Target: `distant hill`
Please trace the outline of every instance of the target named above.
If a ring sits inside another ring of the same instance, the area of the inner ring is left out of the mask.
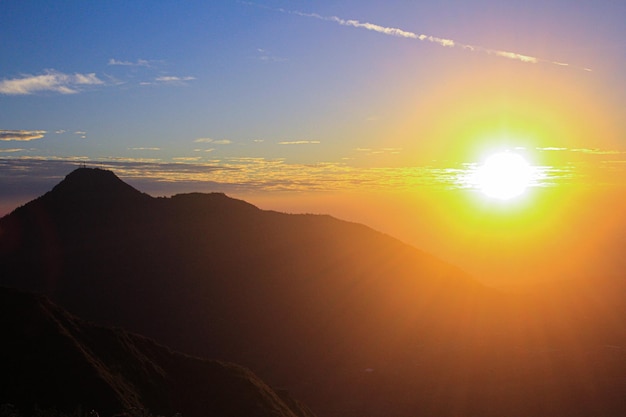
[[[87,416],[92,409],[103,417],[121,413],[131,416],[161,415],[166,416],[182,415],[191,417],[214,416],[314,417],[308,409],[284,393],[277,393],[246,368],[228,363],[204,360],[174,352],[148,339],[118,329],[99,327],[76,318],[44,298],[0,287],[0,328],[3,340],[0,344],[0,403],[25,416],[33,415],[39,410],[53,410],[70,415],[80,410]]]
[[[323,417],[431,415],[499,416],[603,415],[587,411],[626,410],[617,381],[625,374],[623,323],[585,293],[560,291],[514,298],[487,289],[457,268],[368,227],[320,215],[294,215],[261,210],[251,204],[219,194],[186,194],[156,199],[131,188],[109,171],[80,167],[49,192],[0,219],[0,284],[44,293],[74,313],[98,322],[129,328],[183,352],[239,363],[248,367],[272,385],[286,387]]]

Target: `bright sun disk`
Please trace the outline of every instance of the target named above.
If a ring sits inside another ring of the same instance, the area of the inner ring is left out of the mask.
[[[508,200],[516,197],[522,194],[530,184],[532,177],[532,169],[530,165],[521,155],[509,151],[494,153],[486,159],[483,165],[478,168],[475,175],[475,183],[484,194],[489,197],[502,200]]]

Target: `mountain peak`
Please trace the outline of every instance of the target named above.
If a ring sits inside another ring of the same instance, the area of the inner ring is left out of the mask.
[[[65,179],[54,187],[52,191],[75,192],[89,192],[96,191],[100,192],[117,191],[122,188],[131,189],[136,192],[140,192],[125,183],[111,171],[98,168],[91,168],[81,167],[68,174]]]
[[[147,196],[123,181],[111,171],[98,168],[91,168],[81,167],[68,174],[65,179],[55,186],[49,194],[58,197],[73,198],[82,199],[86,198],[93,199],[111,199],[142,198]]]

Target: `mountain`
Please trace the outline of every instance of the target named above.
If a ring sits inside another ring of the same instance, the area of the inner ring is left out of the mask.
[[[0,287],[0,328],[3,338],[0,348],[0,404],[11,405],[23,415],[31,415],[37,412],[34,406],[42,410],[52,409],[69,415],[81,410],[86,414],[92,409],[104,417],[120,413],[132,416],[159,415],[172,416],[178,413],[185,416],[313,417],[312,413],[284,392],[280,393],[272,389],[247,369],[233,364],[196,358],[172,351],[146,338],[113,328],[99,327],[76,318],[43,297]]]
[[[483,286],[457,268],[368,227],[322,215],[295,215],[263,210],[220,193],[176,195],[170,198],[153,198],[130,187],[109,171],[81,167],[44,195],[0,219],[0,284],[44,293],[73,313],[94,321],[127,328],[186,353],[239,363],[249,368],[273,386],[286,387],[321,416],[406,416],[425,415],[508,416],[597,415],[626,411],[619,384],[626,373],[624,325],[620,300],[605,309],[603,297],[593,298],[591,292],[556,290],[524,296],[506,296]]]

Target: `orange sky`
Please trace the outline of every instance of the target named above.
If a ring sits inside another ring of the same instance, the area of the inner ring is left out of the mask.
[[[258,197],[250,199],[261,207],[297,213],[331,213],[340,218],[366,224],[457,265],[489,285],[512,288],[549,281],[588,276],[592,274],[615,274],[623,264],[621,252],[626,234],[626,220],[623,215],[626,210],[625,187],[603,187],[563,186],[559,188],[533,189],[514,202],[495,202],[486,198],[476,191],[443,190],[426,192],[417,191],[412,195],[393,192],[301,195],[297,200],[288,195],[283,199]]]

